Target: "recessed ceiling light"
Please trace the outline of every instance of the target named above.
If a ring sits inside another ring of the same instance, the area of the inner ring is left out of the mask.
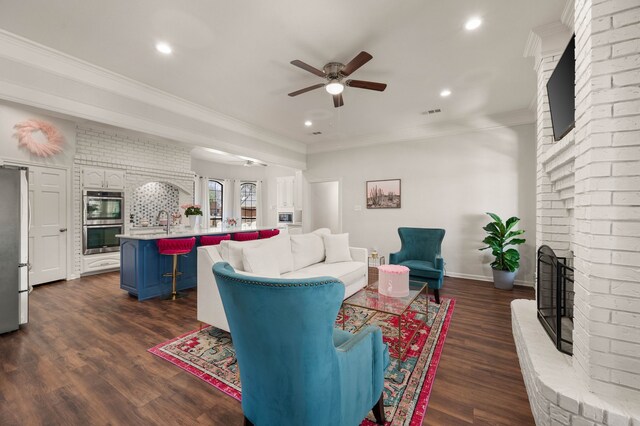
[[[471,17],[465,24],[465,29],[470,30],[468,31],[474,30],[480,27],[482,23],[482,22],[481,18],[477,17]]]
[[[447,97],[451,95],[452,91],[448,89],[444,89],[440,92],[440,96],[443,97]]]
[[[306,120],[304,123],[304,125],[308,127],[312,126],[313,123],[309,120]]]
[[[159,52],[167,55],[172,53],[172,49],[170,45],[168,43],[164,42],[157,42],[155,46],[157,51]]]

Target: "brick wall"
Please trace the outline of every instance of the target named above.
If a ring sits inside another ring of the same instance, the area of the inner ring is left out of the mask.
[[[548,244],[562,256],[572,251],[575,271],[574,356],[569,358],[556,351],[536,319],[534,302],[524,301],[522,305],[512,305],[514,336],[532,408],[537,424],[640,426],[640,0],[575,0],[572,23],[576,36],[576,128],[560,141],[553,141],[546,89],[546,83],[571,33],[558,22],[534,29],[526,53],[534,55],[538,80],[537,119],[537,218],[538,222],[537,245]]]
[[[513,334],[524,379],[533,414],[537,425],[606,426],[637,426],[639,417],[623,404],[618,404],[614,397],[601,398],[588,391],[578,374],[571,369],[572,361],[571,357],[557,351],[536,318],[536,302],[529,300],[516,300],[511,303]]]
[[[190,147],[175,142],[159,141],[114,130],[82,125],[76,127],[76,151],[73,170],[74,223],[75,232],[73,269],[76,276],[81,273],[82,248],[82,218],[81,167],[89,166],[124,170],[126,174],[125,185],[125,201],[132,200],[135,189],[144,184],[156,181],[169,183],[179,187],[180,204],[193,201],[195,175],[191,171]],[[125,223],[128,230],[129,215],[132,210],[130,205],[125,202]]]
[[[576,49],[575,210],[575,238],[576,298],[574,342],[574,367],[587,378],[591,390],[626,397],[631,392],[640,397],[640,1],[636,0],[575,0]]]
[[[537,77],[537,118],[536,122],[537,136],[537,164],[536,247],[543,245],[548,245],[560,256],[572,258],[572,250],[574,190],[574,135],[572,131],[559,142],[554,141],[546,84],[563,52],[565,36],[562,42],[550,49],[543,49],[540,45],[540,54],[536,59],[535,66]],[[554,34],[558,34],[560,30],[553,28]],[[568,31],[563,28],[562,32],[569,36]]]

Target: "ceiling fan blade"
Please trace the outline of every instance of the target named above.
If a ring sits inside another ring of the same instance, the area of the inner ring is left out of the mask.
[[[290,62],[291,64],[300,68],[316,75],[320,77],[325,77],[325,73],[322,71],[303,62],[299,60],[294,60]]]
[[[375,82],[359,80],[348,80],[345,82],[347,86],[352,87],[371,90],[380,91],[385,91],[387,84]]]
[[[348,76],[354,72],[370,60],[372,59],[372,55],[362,50],[358,55],[347,64],[341,71],[342,75]]]
[[[289,93],[288,96],[292,97],[311,91],[324,86],[326,84],[322,83],[321,83],[301,89],[300,90]]]
[[[333,95],[334,108],[335,106],[336,108],[344,105],[342,94],[336,94],[338,95]]]

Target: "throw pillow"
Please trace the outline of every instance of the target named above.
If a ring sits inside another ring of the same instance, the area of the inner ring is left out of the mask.
[[[270,249],[274,254],[276,256],[280,274],[284,274],[293,270],[293,258],[291,244],[289,235],[285,234],[286,235],[280,235],[264,240],[264,245]]]
[[[221,242],[221,254],[224,260],[228,262],[236,271],[245,271],[243,263],[243,249],[249,247],[256,247],[262,244],[264,242],[260,240],[242,241],[226,240]]]
[[[311,232],[314,234],[318,235],[322,237],[322,235],[331,234],[331,230],[328,228],[319,228]]]
[[[323,234],[326,257],[325,263],[332,263],[352,261],[349,246],[349,236],[348,232],[343,234]]]
[[[324,244],[322,238],[315,234],[311,233],[309,234],[291,235],[290,237],[292,254],[293,254],[293,270],[296,271],[310,265],[322,262],[325,257],[325,253]]]
[[[256,274],[263,277],[274,278],[279,278],[280,276],[278,264],[278,260],[274,252],[266,245],[255,247],[246,247],[242,249],[243,264],[246,272]]]

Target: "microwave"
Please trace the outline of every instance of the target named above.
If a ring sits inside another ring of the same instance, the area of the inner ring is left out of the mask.
[[[278,223],[284,224],[288,224],[301,223],[301,216],[302,210],[278,210]]]

